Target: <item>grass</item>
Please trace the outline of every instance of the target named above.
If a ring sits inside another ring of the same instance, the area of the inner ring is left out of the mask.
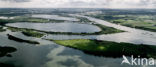
[[[129,22],[127,21],[119,24],[126,26],[140,29],[147,30],[151,31],[156,32],[156,23],[155,22],[153,23],[148,22],[144,21],[135,21]],[[155,23],[155,24],[154,25],[154,23]]]
[[[122,55],[130,56],[133,55],[137,57],[138,55],[142,57],[151,57],[156,58],[156,46],[149,45],[145,45],[139,44],[138,45],[127,43],[119,43],[108,41],[91,40],[88,39],[75,39],[71,40],[50,40],[53,41],[58,44],[61,45],[77,49],[84,51],[84,52],[89,54],[101,56],[112,57],[122,57]]]
[[[40,37],[44,36],[44,34],[34,31],[23,31],[22,33],[27,36],[35,37],[42,38]]]
[[[124,32],[124,31],[116,29],[112,27],[108,27],[100,24],[94,24],[97,26],[102,30],[99,32],[94,33],[98,35],[102,34],[106,34],[117,33]]]
[[[32,31],[34,30],[26,29],[25,29],[13,27],[6,26],[9,28],[6,28],[12,31],[12,32],[25,31]]]

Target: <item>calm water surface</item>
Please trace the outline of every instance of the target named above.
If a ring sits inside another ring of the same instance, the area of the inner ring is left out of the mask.
[[[17,67],[106,67],[104,66],[113,67],[125,67],[129,65],[120,65],[122,58],[109,58],[97,56],[93,56],[93,55],[86,54],[81,51],[66,47],[58,45],[52,42],[42,44],[42,43],[39,45],[23,43],[21,43],[11,40],[10,41],[6,35],[8,33],[17,37],[20,37],[24,39],[30,38],[31,40],[35,40],[40,42],[44,42],[31,37],[27,37],[18,32],[12,32],[8,31],[6,32],[0,33],[0,45],[3,46],[8,46],[16,48],[17,50],[16,52],[12,53],[12,57],[2,57],[0,58],[0,62],[3,63],[13,64]]]
[[[12,23],[6,24],[9,26],[21,28],[35,29],[38,30],[52,32],[68,32],[79,33],[83,32],[88,33],[92,33],[101,31],[99,27],[89,24],[85,24],[75,23],[70,23],[66,22],[62,23],[32,23],[26,22],[28,23],[24,22],[25,23],[19,22],[21,23]]]
[[[30,37],[25,36],[19,32],[15,32],[7,31],[5,32],[0,32],[0,45],[3,46],[9,46],[17,48],[17,51],[13,53],[12,54],[13,57],[1,57],[0,60],[1,63],[8,63],[13,64],[17,67],[156,67],[154,66],[131,66],[124,64],[125,65],[121,65],[122,58],[116,58],[96,56],[90,55],[82,52],[82,51],[66,47],[58,45],[52,42],[44,40],[38,38]],[[98,23],[112,27],[123,30],[127,31],[128,32],[112,34],[104,35],[90,35],[86,36],[76,35],[52,35],[48,34],[43,37],[43,39],[66,39],[92,39],[105,40],[119,42],[126,42],[139,44],[139,43],[151,45],[156,45],[156,33],[132,28],[127,27],[110,23],[105,21],[89,17],[86,17],[89,19]],[[24,39],[32,40],[40,42],[42,44],[37,45],[33,44],[21,43],[15,41],[9,40],[6,34],[8,34],[8,33],[17,37]],[[40,28],[39,24],[38,26],[29,24],[30,25],[29,28],[33,28],[34,27],[39,29]],[[17,24],[17,26],[20,27],[24,27],[24,26],[24,23],[19,23],[19,24],[23,25],[23,26],[18,25],[18,23]],[[42,28],[44,27],[40,24]],[[15,26],[16,22],[15,24],[12,26]],[[28,23],[25,24],[26,26]],[[85,17],[87,16],[82,16]]]

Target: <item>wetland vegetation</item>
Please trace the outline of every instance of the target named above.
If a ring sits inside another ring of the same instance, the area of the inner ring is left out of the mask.
[[[35,37],[42,38],[40,37],[44,36],[44,34],[34,31],[23,31],[22,33],[27,36]]]
[[[8,35],[7,33],[8,39],[13,40],[19,42],[21,42],[33,44],[41,44],[39,42],[35,41],[25,40],[14,36],[9,34]]]
[[[12,31],[13,32],[22,32],[24,35],[34,37],[40,38],[40,37],[44,36],[44,34],[38,31],[36,31],[32,29],[19,28],[13,27],[9,27],[8,25],[8,29]]]
[[[133,55],[137,57],[138,55],[142,57],[152,57],[156,58],[156,53],[155,55],[156,50],[156,46],[149,45],[139,44],[135,45],[137,44],[124,43],[124,42],[119,43],[108,41],[93,40],[85,39],[75,39],[71,40],[50,40],[53,41],[58,44],[61,45],[68,47],[69,47],[81,50],[85,52],[86,53],[93,54],[91,55],[96,55],[100,56],[98,55],[109,57],[122,57],[122,55],[130,56]]]

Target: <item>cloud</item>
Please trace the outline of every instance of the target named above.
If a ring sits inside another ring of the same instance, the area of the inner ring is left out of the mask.
[[[1,1],[13,2],[29,2],[31,0],[0,0]]]
[[[15,7],[30,8],[35,8],[39,7],[44,8],[155,8],[156,6],[156,0],[0,0],[0,7]]]

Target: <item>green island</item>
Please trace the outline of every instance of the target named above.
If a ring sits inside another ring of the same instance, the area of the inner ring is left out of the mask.
[[[100,24],[92,24],[95,25],[101,29],[101,30],[102,31],[93,33],[97,35],[103,34],[107,34],[118,33],[124,32],[126,31],[119,30],[112,27],[108,27]]]
[[[7,28],[13,32],[16,32],[21,31],[24,35],[32,37],[36,37],[39,38],[45,35],[46,34],[41,33],[31,29],[18,28],[14,27],[9,27]]]
[[[35,41],[26,40],[16,37],[12,35],[7,34],[8,38],[8,39],[13,40],[19,42],[21,42],[33,44],[41,44],[39,42]]]
[[[43,36],[44,36],[44,34],[34,31],[22,31],[23,34],[27,36],[40,38]]]
[[[93,40],[85,39],[75,39],[71,40],[49,40],[55,42],[57,44],[62,45],[68,47],[69,47],[81,50],[86,53],[99,56],[114,57],[122,57],[122,55],[130,56],[132,55],[136,56],[140,55],[142,57],[151,57],[156,58],[156,53],[155,55],[156,50],[156,46],[148,45],[139,44],[123,43],[124,42],[119,43],[108,41]]]

